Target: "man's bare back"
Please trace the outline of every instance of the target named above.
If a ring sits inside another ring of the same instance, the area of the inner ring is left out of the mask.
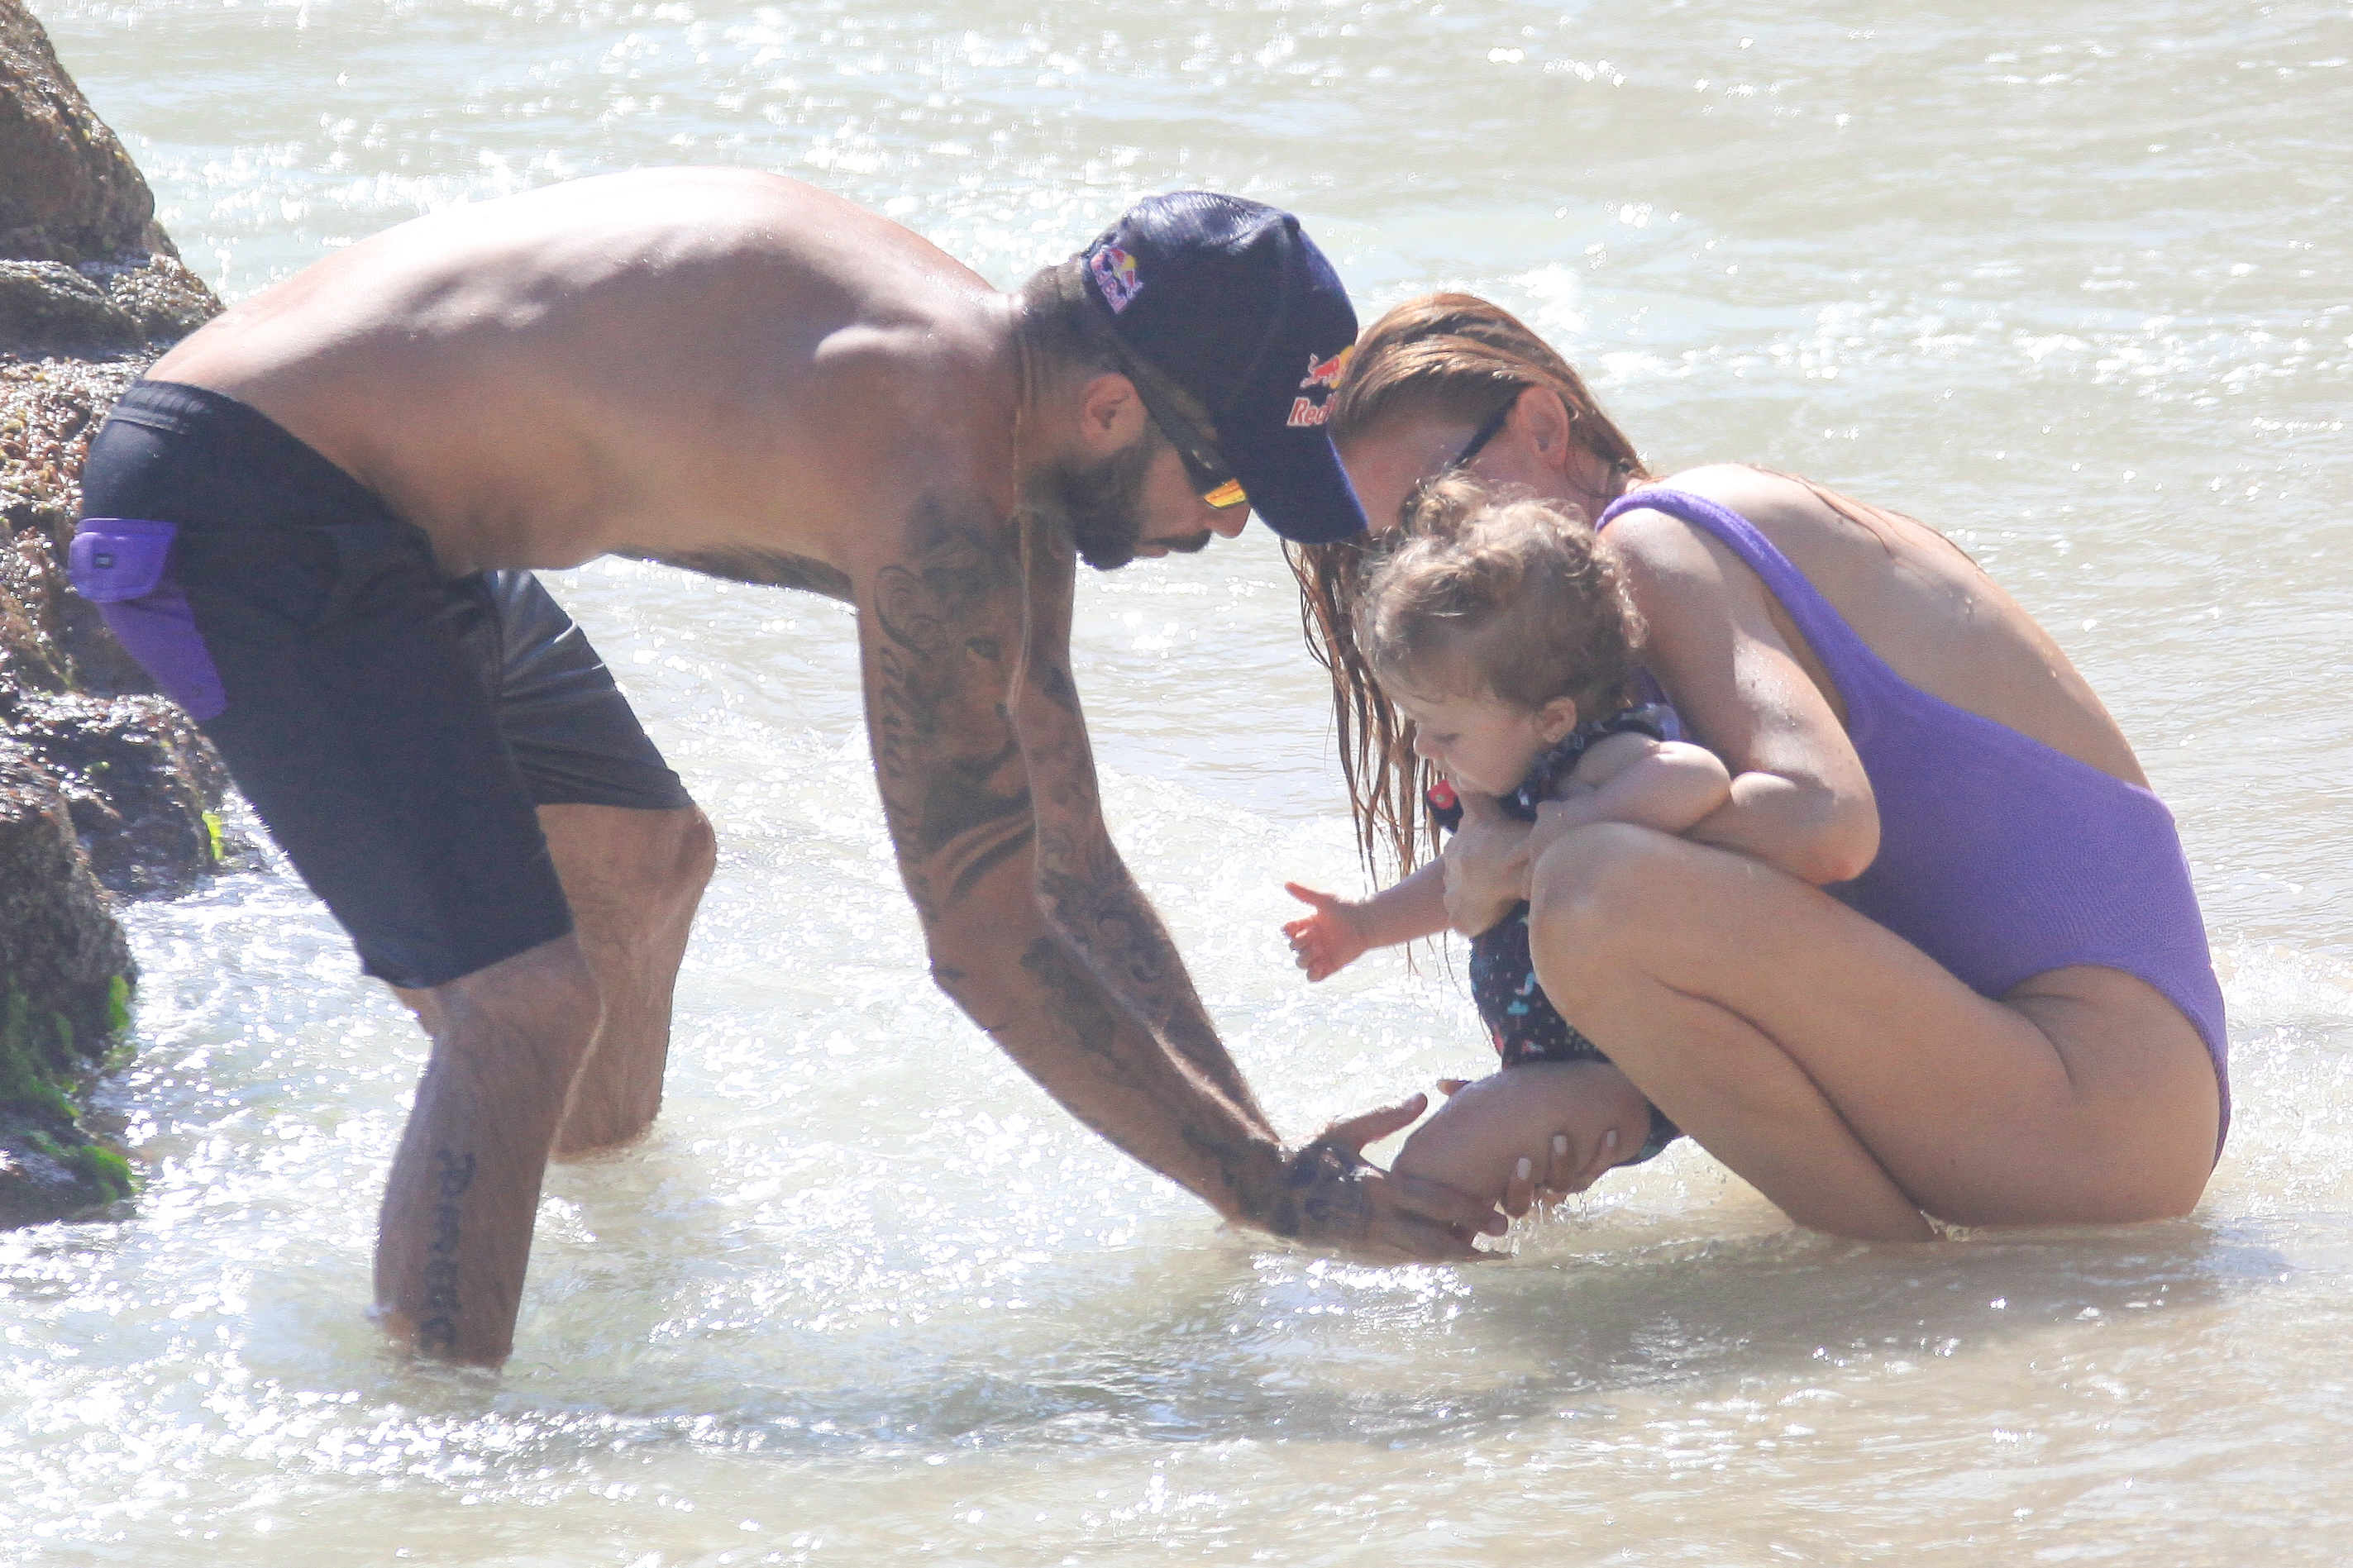
[[[1012,416],[1018,394],[1013,300],[913,233],[806,184],[756,171],[648,171],[586,180],[417,220],[357,244],[230,311],[166,355],[151,375],[213,389],[261,410],[344,469],[427,534],[449,575],[496,568],[567,569],[607,552],[672,559],[741,551],[807,558],[845,574],[893,534],[915,494],[957,489],[1012,505]]]
[[[1460,1258],[1499,1215],[1434,1184],[1382,1176],[1357,1152],[1419,1113],[1411,1101],[1286,1149],[1223,1048],[1166,933],[1107,837],[1068,654],[1075,559],[1104,567],[1238,533],[1250,509],[1293,539],[1347,538],[1364,520],[1321,424],[1356,327],[1338,280],[1288,214],[1203,192],[1148,199],[1071,261],[1007,297],[913,235],[806,185],[754,173],[684,169],[611,176],[440,214],[355,246],[233,310],[172,353],[123,402],[92,448],[77,581],[217,742],[248,797],[379,974],[405,991],[435,1046],[385,1196],[377,1295],[396,1340],[457,1359],[495,1363],[509,1351],[545,1153],[634,1137],[658,1106],[669,985],[709,860],[708,832],[575,627],[523,573],[617,552],[832,594],[857,605],[870,736],[888,825],[939,984],[1070,1111],[1236,1222],[1394,1256]]]

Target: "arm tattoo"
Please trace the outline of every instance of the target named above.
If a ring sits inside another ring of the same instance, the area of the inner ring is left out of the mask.
[[[671,553],[631,552],[632,557],[739,583],[801,589],[848,603],[854,600],[850,577],[837,568],[815,559],[746,546],[734,546]]]
[[[1278,1144],[1204,1015],[1165,931],[1121,865],[1102,828],[1092,762],[1067,657],[1071,567],[1067,543],[1033,552],[1039,576],[1024,584],[1016,531],[993,512],[927,498],[914,509],[901,553],[860,586],[871,742],[887,819],[911,898],[934,942],[934,976],[1015,1060],[1114,1145],[1252,1219],[1279,1204],[1293,1229],[1304,1224]],[[1019,947],[995,957],[987,921],[1013,917],[1025,931]],[[1022,865],[1027,885],[981,884],[1007,864]],[[1019,696],[1013,689],[1025,629],[1031,638]]]
[[[1088,966],[1077,961],[1062,942],[1041,936],[1022,955],[1019,965],[1051,1002],[1053,1015],[1098,1072],[1118,1082],[1133,1078],[1127,1054],[1139,1044],[1152,1047],[1129,1024],[1123,1043],[1123,1018],[1103,983]],[[1201,1113],[1202,1106],[1174,1103],[1159,1107],[1187,1147],[1214,1163],[1227,1190],[1240,1195],[1262,1180],[1264,1157],[1246,1142],[1240,1142]],[[1126,1152],[1148,1164],[1153,1163],[1116,1128],[1097,1124],[1097,1131]],[[1280,1201],[1297,1205],[1286,1192]],[[1296,1227],[1277,1234],[1297,1235]]]
[[[1073,562],[1065,550],[1038,552],[1031,602],[1040,606],[1033,631],[1029,684],[1044,700],[1025,709],[1023,736],[1034,789],[1039,792],[1038,890],[1050,920],[1151,1028],[1253,1121],[1264,1124],[1264,1115],[1218,1036],[1166,930],[1121,859],[1103,827],[1092,751],[1069,665],[1068,643]]]
[[[936,499],[926,498],[911,521],[908,556],[877,572],[864,612],[872,620],[870,726],[881,793],[911,896],[926,926],[936,923],[944,907],[960,900],[992,868],[1029,847],[1035,837],[1032,805],[1018,738],[1006,706],[1019,630],[1020,594],[1009,541],[979,521],[955,518]]]
[[[1221,1043],[1165,927],[1105,837],[1101,855],[1082,858],[1067,847],[1067,837],[1056,832],[1046,837],[1052,847],[1040,855],[1039,888],[1052,921],[1110,982],[1119,987],[1153,1028],[1239,1106],[1262,1121],[1263,1115],[1241,1074]]]

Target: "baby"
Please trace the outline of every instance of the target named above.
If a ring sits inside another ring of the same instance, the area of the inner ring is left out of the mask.
[[[1437,860],[1361,903],[1290,883],[1289,890],[1315,911],[1284,927],[1301,968],[1319,982],[1369,950],[1457,929],[1472,937],[1470,973],[1474,997],[1504,1068],[1472,1084],[1446,1083],[1452,1098],[1406,1141],[1394,1169],[1494,1201],[1515,1177],[1579,1191],[1609,1167],[1650,1158],[1679,1133],[1606,1057],[1555,1011],[1533,971],[1525,896],[1529,868],[1544,849],[1579,825],[1620,821],[1681,835],[1728,802],[1729,774],[1712,752],[1669,738],[1678,726],[1664,703],[1630,704],[1641,626],[1607,550],[1574,510],[1527,498],[1489,504],[1467,483],[1437,484],[1415,512],[1412,539],[1372,575],[1357,605],[1356,637],[1388,700],[1415,726],[1415,750],[1443,775],[1428,795],[1433,817],[1450,833],[1461,826],[1467,795],[1475,811],[1537,824],[1525,850],[1506,866],[1522,898],[1496,919],[1497,901]]]

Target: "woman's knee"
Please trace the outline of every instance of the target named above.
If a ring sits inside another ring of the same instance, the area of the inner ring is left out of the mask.
[[[1626,973],[1629,959],[1650,945],[1645,939],[1674,900],[1683,876],[1680,866],[1682,841],[1645,827],[1618,823],[1596,823],[1571,831],[1548,848],[1532,870],[1529,889],[1531,940],[1541,980],[1556,1005],[1588,989],[1598,977]]]

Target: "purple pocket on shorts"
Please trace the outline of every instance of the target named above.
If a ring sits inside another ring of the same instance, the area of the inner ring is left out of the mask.
[[[221,680],[183,592],[168,574],[169,557],[177,524],[148,520],[90,518],[82,521],[69,552],[69,574],[78,593],[96,604],[111,632],[169,696],[200,722],[218,716],[227,706]]]

